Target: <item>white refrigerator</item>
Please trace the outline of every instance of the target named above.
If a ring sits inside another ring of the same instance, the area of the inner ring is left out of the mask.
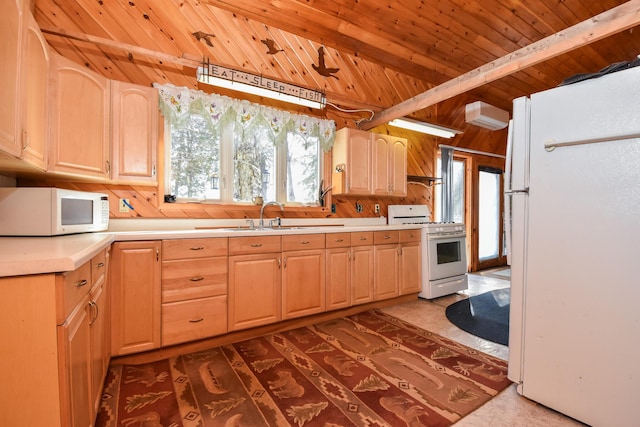
[[[511,295],[508,375],[523,396],[593,426],[640,426],[640,66],[514,100],[513,118],[510,125],[505,182],[505,211],[509,260],[511,267]]]

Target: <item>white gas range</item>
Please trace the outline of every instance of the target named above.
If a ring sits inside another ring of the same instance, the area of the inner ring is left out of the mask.
[[[464,223],[438,223],[430,221],[430,209],[425,205],[388,205],[388,224],[422,224],[421,236],[422,250],[422,290],[418,296],[427,299],[431,299],[468,289],[466,250],[466,233]]]

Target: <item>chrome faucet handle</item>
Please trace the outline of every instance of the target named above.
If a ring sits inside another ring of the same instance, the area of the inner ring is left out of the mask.
[[[248,223],[250,229],[254,229],[255,228],[255,224],[253,219],[250,219],[245,221]]]
[[[270,220],[270,228],[274,228],[274,225],[278,227],[278,228],[281,227],[281,219],[280,217],[276,217],[275,219]]]

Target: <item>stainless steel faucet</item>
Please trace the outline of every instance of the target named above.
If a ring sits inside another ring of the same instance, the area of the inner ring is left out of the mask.
[[[284,205],[282,203],[275,201],[269,201],[271,202],[264,203],[261,208],[260,211],[260,215],[258,228],[264,228],[263,212],[266,207],[271,205],[278,206],[279,206],[281,211],[284,209]]]

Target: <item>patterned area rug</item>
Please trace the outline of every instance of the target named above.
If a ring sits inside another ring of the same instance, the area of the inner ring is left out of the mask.
[[[142,365],[113,365],[108,375],[97,426],[156,427],[263,426],[448,426],[475,410],[508,386],[506,362],[416,327],[376,309],[352,316]]]

